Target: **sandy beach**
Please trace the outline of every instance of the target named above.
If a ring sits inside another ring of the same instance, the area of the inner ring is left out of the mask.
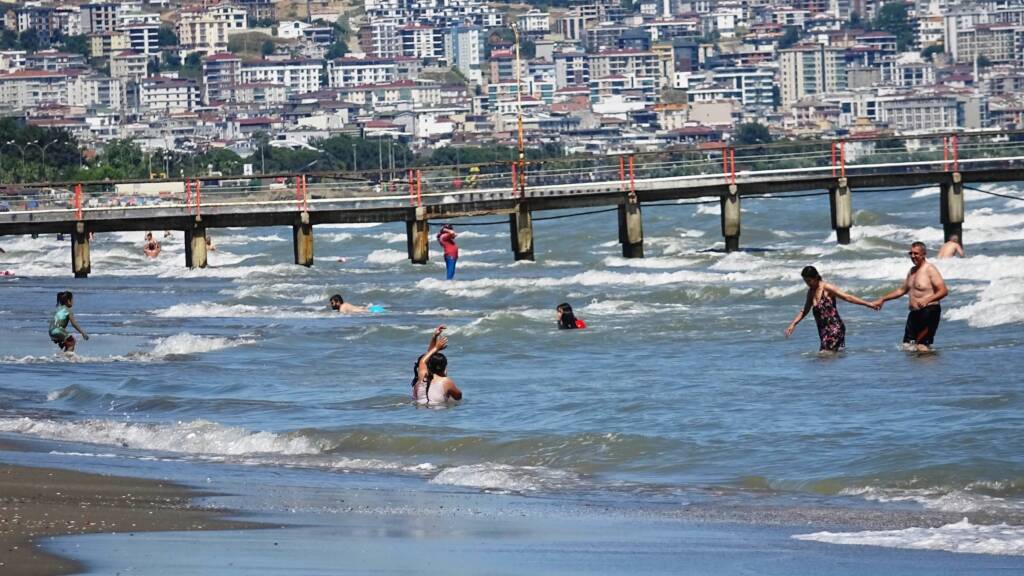
[[[28,467],[0,464],[0,572],[8,576],[50,576],[73,573],[82,570],[76,562],[42,552],[34,543],[53,536],[95,533],[133,533],[137,532],[213,530],[246,527],[241,523],[225,520],[215,511],[192,508],[189,499],[197,494],[182,486],[166,482],[83,473],[57,469]]]

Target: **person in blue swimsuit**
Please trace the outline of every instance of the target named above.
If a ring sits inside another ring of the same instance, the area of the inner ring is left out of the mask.
[[[69,290],[57,293],[57,307],[49,325],[49,334],[52,341],[59,346],[62,351],[69,352],[75,352],[76,340],[67,328],[69,323],[80,333],[85,340],[89,340],[89,336],[77,323],[72,313],[73,301],[73,294]]]

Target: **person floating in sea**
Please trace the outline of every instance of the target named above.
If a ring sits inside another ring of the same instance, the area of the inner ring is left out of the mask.
[[[940,259],[950,258],[955,256],[964,257],[965,254],[960,241],[959,235],[955,234],[951,234],[948,241],[941,246],[937,254],[937,258]]]
[[[825,282],[815,267],[807,266],[801,270],[801,275],[808,288],[804,305],[786,329],[784,334],[787,338],[791,335],[800,321],[811,311],[815,319],[820,339],[820,351],[837,352],[845,348],[845,325],[840,316],[836,304],[836,298],[877,310],[878,306],[853,295],[847,294],[835,286]]]
[[[379,305],[369,304],[366,306],[358,306],[345,302],[343,298],[340,294],[333,294],[329,300],[329,305],[331,309],[345,314],[354,313],[377,313],[384,312],[384,307]]]
[[[587,325],[583,320],[575,317],[572,307],[569,303],[561,303],[556,308],[556,317],[559,329],[584,329]]]
[[[930,352],[941,317],[941,308],[940,301],[948,295],[948,289],[938,269],[927,260],[927,252],[924,242],[914,242],[908,253],[914,265],[909,271],[903,284],[898,288],[886,294],[872,303],[880,309],[885,301],[897,299],[909,293],[909,309],[903,341],[905,349],[921,352]]]
[[[457,235],[451,224],[444,224],[436,237],[441,246],[444,252],[444,258],[446,265],[446,279],[452,280],[455,274],[456,264],[458,257],[458,247],[455,241]]]
[[[419,405],[444,405],[451,400],[460,401],[463,396],[461,391],[447,374],[447,358],[441,351],[447,347],[448,338],[442,335],[445,325],[440,325],[435,330],[429,344],[428,351],[417,359],[414,369],[414,377],[412,381],[412,389],[413,400]]]
[[[144,253],[148,258],[153,259],[159,256],[161,249],[160,243],[155,240],[151,232],[147,231],[145,237],[143,248]]]
[[[57,294],[57,307],[49,325],[49,335],[51,339],[62,350],[66,352],[74,352],[76,344],[75,338],[68,332],[67,327],[69,322],[82,336],[85,340],[89,340],[89,336],[77,323],[71,311],[73,304],[73,294],[69,291],[62,291]]]

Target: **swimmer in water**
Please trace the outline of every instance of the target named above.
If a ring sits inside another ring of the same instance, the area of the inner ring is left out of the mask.
[[[964,257],[965,254],[960,241],[959,235],[955,234],[951,234],[948,241],[941,246],[936,257],[940,259],[950,258],[955,256]]]
[[[447,347],[447,337],[441,335],[446,326],[440,325],[433,333],[427,352],[419,357],[414,368],[414,377],[412,381],[412,393],[414,401],[419,405],[445,405],[449,400],[460,401],[463,393],[447,375],[447,358],[440,352]]]
[[[160,254],[161,248],[160,244],[154,238],[151,232],[147,231],[145,236],[144,247],[143,245],[144,254],[151,259],[155,259]]]
[[[368,307],[353,305],[344,301],[343,297],[339,294],[335,294],[330,297],[329,304],[331,309],[345,314],[354,313],[365,313],[369,311]]]
[[[581,329],[586,328],[586,324],[583,320],[576,318],[570,304],[566,303],[561,303],[556,308],[556,317],[559,329]]]
[[[73,294],[69,290],[57,293],[57,307],[49,327],[49,334],[53,342],[66,352],[74,352],[76,344],[75,338],[67,331],[68,322],[80,333],[85,340],[89,340],[89,336],[77,323],[71,311],[73,304]]]

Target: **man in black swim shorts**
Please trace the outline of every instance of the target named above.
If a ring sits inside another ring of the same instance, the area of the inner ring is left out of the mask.
[[[873,303],[880,307],[887,301],[901,297],[909,292],[910,296],[909,310],[903,342],[920,352],[929,351],[939,324],[941,313],[940,301],[949,293],[940,272],[927,259],[926,246],[920,242],[913,242],[909,254],[914,265],[909,272],[902,286],[888,293]]]

